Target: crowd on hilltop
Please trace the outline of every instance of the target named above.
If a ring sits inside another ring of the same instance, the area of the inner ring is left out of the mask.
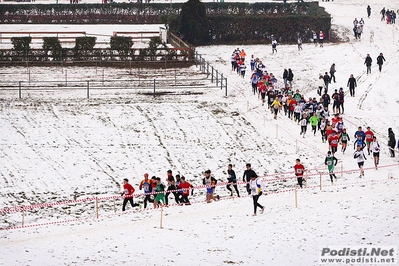
[[[381,21],[386,21],[387,24],[395,24],[396,18],[396,12],[393,10],[385,9],[385,7],[380,11],[381,17]],[[359,21],[356,17],[353,22],[353,30],[355,38],[355,39],[360,40],[362,35],[365,24],[365,22],[362,17]],[[371,15],[371,8],[369,4],[367,7],[367,15],[369,19]],[[370,37],[373,38],[373,36]]]
[[[359,19],[358,21],[356,17],[353,22],[353,30],[355,38],[359,40],[361,39],[361,35],[363,32],[363,30],[365,23],[362,17],[360,20]]]
[[[382,7],[384,8],[380,11],[381,17],[381,21],[386,21],[387,24],[395,24],[396,16],[396,14],[394,10],[385,9],[385,7]]]

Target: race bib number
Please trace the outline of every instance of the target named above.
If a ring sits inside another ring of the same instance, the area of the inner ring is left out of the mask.
[[[297,171],[297,174],[302,174],[303,173],[302,169],[297,169],[296,173]]]

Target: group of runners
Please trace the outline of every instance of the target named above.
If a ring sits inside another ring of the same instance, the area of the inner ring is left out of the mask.
[[[266,102],[275,120],[280,112],[300,125],[300,135],[305,138],[310,123],[314,137],[319,130],[322,142],[328,143],[328,153],[325,159],[325,163],[329,169],[331,183],[335,180],[334,167],[339,160],[335,157],[339,145],[341,145],[341,153],[345,153],[350,137],[345,127],[342,115],[344,112],[344,98],[345,94],[343,88],[335,89],[331,96],[328,93],[328,83],[335,82],[335,63],[330,66],[330,75],[326,72],[324,76],[320,76],[321,81],[318,85],[318,93],[321,99],[313,98],[307,99],[297,90],[292,90],[292,81],[294,76],[291,69],[285,69],[282,76],[284,83],[280,85],[276,77],[271,72],[270,75],[260,59],[256,58],[251,69],[253,73],[250,78],[252,91],[254,95],[258,95],[262,102],[262,106]],[[363,150],[367,146],[367,153],[373,156],[375,169],[378,169],[380,150],[380,145],[369,126],[364,133],[360,126],[354,135],[354,152],[353,157],[357,161],[359,168],[359,177],[364,177],[364,172],[363,168],[364,162],[367,158]],[[354,97],[354,89],[356,86],[356,80],[352,74],[348,81],[348,86],[350,90],[350,94]],[[295,173],[298,177],[298,185],[302,188],[303,178],[303,171],[299,168],[295,168]],[[234,53],[239,54],[237,49]],[[329,109],[332,103],[332,110]],[[253,54],[251,58],[255,58]]]
[[[144,202],[144,208],[147,208],[149,202],[153,203],[154,208],[165,206],[168,206],[169,195],[172,194],[177,205],[190,205],[189,196],[191,190],[191,195],[193,194],[194,188],[190,183],[186,181],[184,176],[177,175],[174,177],[171,170],[168,170],[166,179],[167,187],[163,184],[161,178],[153,176],[150,180],[148,173],[144,173],[144,179],[140,182],[139,189],[143,190]],[[252,196],[254,207],[254,215],[256,215],[258,206],[261,210],[263,214],[264,207],[257,202],[264,189],[264,185],[255,172],[251,168],[251,164],[247,164],[243,176],[243,183],[245,186],[249,196]],[[218,180],[215,177],[211,175],[211,170],[207,170],[203,172],[202,186],[206,191],[206,202],[209,203],[220,200],[219,195],[214,194]],[[129,201],[132,207],[141,207],[141,204],[135,204],[133,200],[135,190],[131,184],[129,184],[128,179],[124,179],[124,190],[122,194],[124,198],[122,210],[124,212]],[[232,164],[227,165],[227,171],[228,175],[226,188],[230,191],[230,196],[233,196],[233,187],[238,198],[240,194],[237,183],[237,178]]]
[[[331,184],[337,179],[333,169],[337,164],[338,160],[335,156],[338,150],[340,144],[343,155],[347,148],[350,137],[346,130],[342,116],[344,112],[344,93],[343,88],[335,89],[331,96],[328,93],[328,84],[335,81],[335,63],[330,68],[330,77],[326,71],[325,76],[321,76],[322,83],[318,87],[319,100],[312,98],[306,99],[298,90],[292,90],[293,72],[290,68],[284,69],[283,76],[284,84],[280,85],[276,77],[267,71],[266,67],[259,58],[252,55],[249,61],[251,72],[251,89],[254,95],[258,95],[264,105],[266,101],[269,109],[275,120],[280,112],[301,126],[300,135],[305,138],[310,123],[314,137],[319,130],[323,144],[328,142],[328,151],[323,163],[328,167]],[[138,188],[144,192],[144,208],[147,208],[148,202],[153,203],[154,208],[162,206],[168,206],[170,193],[172,195],[177,205],[190,205],[189,195],[193,193],[193,186],[185,180],[184,176],[177,175],[174,177],[171,170],[167,170],[166,187],[160,178],[154,176],[150,179],[146,173]],[[370,127],[364,132],[360,126],[354,135],[354,150],[353,158],[357,161],[359,168],[359,178],[364,176],[363,168],[366,157],[365,147],[368,154],[373,156],[375,169],[378,169],[379,161],[380,145]],[[243,175],[243,179],[248,195],[252,196],[255,216],[259,207],[263,213],[264,208],[258,201],[264,189],[264,184],[252,169],[251,164],[247,164]],[[203,174],[202,184],[206,190],[206,203],[221,199],[215,192],[217,179],[213,177],[210,170],[205,170]],[[232,52],[231,61],[231,68],[243,77],[245,76],[246,66],[246,52],[238,48]],[[234,191],[240,197],[236,175],[230,163],[227,170],[228,175],[226,188],[230,192],[230,196],[234,196]],[[306,181],[304,177],[306,169],[298,158],[293,166],[298,185],[301,189]],[[132,207],[138,206],[133,201],[134,188],[125,179],[124,184],[124,196],[123,211],[130,200]],[[332,115],[329,109],[332,102]],[[389,134],[393,134],[391,128]]]
[[[238,47],[236,50],[234,50],[232,54],[230,59],[231,61],[231,70],[237,72],[243,79],[245,76],[245,74],[247,67],[245,60],[246,58],[246,53],[244,49],[240,50]],[[252,61],[254,61],[254,59],[252,55],[251,62],[251,71],[253,71],[253,68]]]
[[[177,205],[190,205],[189,196],[193,194],[194,188],[190,183],[186,181],[184,176],[177,175],[173,177],[172,170],[167,170],[166,187],[162,182],[161,178],[153,176],[150,180],[148,173],[144,173],[144,179],[140,182],[139,189],[143,190],[144,202],[144,208],[147,208],[148,202],[153,203],[154,208],[168,206],[169,199],[169,195],[172,194]],[[379,161],[380,145],[376,137],[369,126],[365,132],[360,126],[354,135],[355,140],[354,145],[355,150],[353,157],[358,163],[360,173],[359,178],[364,177],[364,172],[363,167],[366,159],[365,149],[368,154],[373,156],[375,169],[378,169]],[[344,127],[341,132],[336,131],[338,125],[342,119],[336,118],[332,119],[335,129],[329,128],[332,132],[328,136],[329,149],[325,158],[324,163],[328,169],[330,179],[332,184],[337,178],[334,172],[334,168],[337,164],[338,160],[335,156],[337,151],[338,143],[342,143],[341,152],[345,153],[350,138]],[[257,216],[257,209],[260,208],[260,214],[264,212],[264,206],[259,203],[259,199],[265,189],[263,182],[252,168],[251,164],[247,163],[242,178],[242,184],[244,184],[248,195],[252,197],[254,210],[253,215]],[[220,200],[219,195],[214,194],[218,180],[211,174],[211,170],[207,170],[203,172],[202,186],[206,191],[206,202],[209,203]],[[232,164],[228,164],[227,169],[227,183],[226,188],[230,193],[230,197],[235,195],[240,198],[240,194],[237,183],[237,177]],[[124,179],[124,198],[122,211],[125,211],[126,204],[130,202],[133,208],[141,205],[133,203],[133,198],[135,190],[129,183],[127,179]],[[304,176],[307,170],[298,157],[293,167],[299,188],[302,188],[306,180]],[[394,134],[391,128],[389,130],[390,138],[394,138]],[[394,157],[394,153],[391,153],[391,157]],[[395,142],[395,139],[389,140]]]
[[[144,179],[140,182],[139,189],[143,191],[144,201],[143,199],[144,208],[147,208],[148,202],[153,204],[154,208],[164,206],[168,206],[169,202],[169,195],[172,194],[177,205],[190,205],[189,197],[190,193],[192,194],[195,188],[187,181],[185,177],[178,174],[174,177],[171,170],[168,170],[166,180],[165,178],[166,186],[162,181],[160,177],[152,176],[150,179],[148,173],[144,173]],[[127,202],[130,202],[132,207],[141,206],[138,204],[134,204],[133,200],[133,196],[135,189],[129,184],[127,179],[124,179],[124,191],[122,194],[124,197],[124,199],[122,211],[124,211],[126,206]]]

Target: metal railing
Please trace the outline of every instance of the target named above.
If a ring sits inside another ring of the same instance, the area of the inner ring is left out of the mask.
[[[28,73],[24,73],[25,79],[21,78],[21,72],[14,73],[19,76],[8,80],[0,80],[0,99],[5,96],[9,97],[11,95],[3,93],[7,91],[18,91],[18,99],[22,99],[28,92],[50,91],[65,92],[80,91],[84,90],[86,98],[91,98],[91,92],[108,89],[114,91],[131,90],[135,91],[146,90],[145,94],[152,94],[147,92],[150,90],[155,98],[156,94],[175,92],[182,89],[187,91],[191,90],[215,87],[225,91],[223,92],[227,98],[227,78],[219,71],[211,65],[199,54],[195,53],[194,58],[194,62],[200,71],[200,75],[205,74],[205,78],[193,78],[191,74],[187,77],[177,74],[177,70],[167,70],[165,63],[165,73],[154,73],[147,75],[143,71],[135,73],[137,78],[133,79],[116,79],[112,76],[106,76],[104,68],[100,69],[95,64],[95,78],[87,77],[81,73],[78,75],[69,75],[68,67],[61,67],[62,74],[56,75],[58,80],[43,80],[42,78],[32,77],[30,67],[26,67]],[[132,75],[132,70],[137,71],[130,65],[126,68]]]
[[[190,91],[189,93],[196,89],[203,90],[207,88],[214,88],[214,86],[209,86],[209,79],[193,78],[177,78],[175,75],[175,78],[161,79],[140,79],[118,80],[58,80],[36,81],[0,81],[0,98],[2,98],[2,94],[6,91],[9,97],[10,95],[7,91],[14,91],[18,93],[18,98],[22,99],[25,94],[30,94],[36,92],[52,91],[55,92],[70,92],[75,93],[79,91],[84,91],[87,99],[91,99],[91,92],[109,90],[120,93],[122,91],[127,91],[127,90],[139,92],[146,95],[153,95],[154,98],[158,95],[169,93],[175,93],[183,90]],[[109,91],[107,94],[111,94]]]
[[[201,72],[206,74],[208,78],[210,78],[212,83],[214,83],[215,82],[217,87],[218,87],[220,83],[220,89],[223,90],[224,88],[225,92],[225,97],[227,97],[227,77],[224,76],[221,72],[216,69],[205,60],[201,55],[196,52],[195,52],[194,56],[194,60],[197,67],[199,67]]]

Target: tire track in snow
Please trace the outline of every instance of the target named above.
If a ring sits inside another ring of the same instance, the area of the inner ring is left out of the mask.
[[[166,159],[169,163],[172,168],[176,168],[176,166],[174,162],[172,161],[170,152],[163,142],[162,138],[161,133],[163,133],[161,129],[157,127],[157,126],[154,122],[154,117],[150,115],[152,114],[150,110],[146,109],[143,109],[142,106],[136,106],[136,109],[146,118],[148,123],[150,124],[153,129],[154,135],[156,138],[159,144],[159,148],[160,147],[165,151],[166,155]]]
[[[362,107],[363,103],[366,99],[368,95],[373,88],[375,84],[379,81],[381,77],[384,73],[378,72],[375,72],[374,74],[370,74],[370,76],[368,76],[362,81],[360,81],[366,72],[365,70],[359,78],[359,83],[362,84],[366,82],[369,77],[374,76],[375,78],[376,74],[376,73],[380,74],[367,86],[367,88],[359,100],[358,106],[357,104],[358,109],[363,109]],[[396,62],[395,57],[397,56],[398,52],[398,50],[389,58],[392,59],[384,64],[390,66],[388,65],[392,62]]]
[[[231,156],[233,162],[246,162],[250,161],[255,165],[269,165],[271,161],[269,158],[260,158],[255,155],[251,155],[253,150],[260,151],[267,155],[272,155],[271,151],[266,148],[270,147],[274,144],[267,138],[258,138],[258,136],[262,136],[262,132],[256,127],[245,118],[247,117],[239,115],[237,116],[225,117],[231,110],[226,111],[224,108],[222,112],[210,112],[214,119],[219,126],[224,132],[219,134],[227,135],[229,139],[228,143],[233,143],[230,147],[234,152],[230,151]],[[254,139],[253,143],[244,143],[243,140],[247,140],[249,139]],[[237,128],[245,128],[246,126],[247,130],[243,131],[237,131]],[[233,123],[226,123],[225,119],[231,119]],[[247,149],[243,150],[244,146]],[[224,164],[223,168],[227,167]]]
[[[362,95],[359,100],[357,106],[358,109],[362,109],[363,111],[362,105],[363,103],[374,86],[378,81],[380,79],[381,75],[378,76],[378,77],[374,79],[374,81],[368,85],[366,90],[362,93]],[[365,82],[364,80],[363,83]]]

